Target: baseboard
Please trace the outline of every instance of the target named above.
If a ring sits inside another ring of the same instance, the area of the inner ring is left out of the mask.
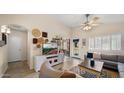
[[[78,59],[80,60],[82,58],[77,57],[73,57],[71,58]]]
[[[18,60],[16,61],[9,61],[8,63],[20,62],[24,62],[28,60]]]
[[[2,78],[3,77],[5,72],[7,71],[8,67],[8,65],[6,65],[2,72],[2,75],[1,73],[0,78]]]

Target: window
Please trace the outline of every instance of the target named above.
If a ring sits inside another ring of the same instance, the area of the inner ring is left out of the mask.
[[[102,45],[101,41],[101,37],[96,37],[95,40],[95,49],[96,49],[100,50],[101,48],[101,43]]]
[[[114,50],[121,50],[121,34],[117,34],[119,35],[112,35],[111,40],[111,49]]]
[[[89,49],[92,50],[94,49],[94,38],[90,38],[89,41]]]
[[[105,50],[110,50],[110,36],[104,36],[102,39],[102,49]]]
[[[112,35],[100,37],[89,38],[89,49],[92,50],[94,49],[99,50],[121,50],[121,34],[114,34],[116,35]]]

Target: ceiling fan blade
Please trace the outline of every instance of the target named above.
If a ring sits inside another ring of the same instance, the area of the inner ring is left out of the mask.
[[[92,21],[89,21],[88,25],[89,23],[89,25],[94,23],[94,20],[90,20]]]
[[[98,26],[100,24],[91,24],[91,26]]]
[[[99,17],[93,17],[92,21],[93,20],[96,21],[100,19]]]
[[[93,26],[97,26],[105,23],[94,23],[90,25]]]
[[[96,21],[100,19],[99,17],[93,17],[91,21],[89,21],[89,24],[92,24],[96,22]]]

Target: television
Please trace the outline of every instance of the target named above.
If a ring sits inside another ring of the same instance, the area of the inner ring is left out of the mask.
[[[92,57],[93,59],[93,53],[87,52],[87,58],[91,59]]]
[[[58,48],[56,43],[46,43],[48,44],[43,44],[43,50],[42,48],[43,52],[42,50],[43,55],[44,55],[57,54],[58,52]]]

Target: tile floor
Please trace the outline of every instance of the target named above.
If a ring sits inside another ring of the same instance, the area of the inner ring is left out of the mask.
[[[13,62],[8,64],[8,68],[4,76],[4,78],[38,78],[39,77],[39,73],[37,73],[33,70],[30,70],[28,66],[26,61],[22,61],[24,62]],[[61,70],[61,69],[68,70],[75,66],[76,66],[82,62],[81,60],[73,58],[65,57],[64,62],[64,63],[54,66],[53,68]],[[108,70],[110,74],[111,73],[113,76],[113,77],[117,75],[118,75],[118,73],[114,71]]]

